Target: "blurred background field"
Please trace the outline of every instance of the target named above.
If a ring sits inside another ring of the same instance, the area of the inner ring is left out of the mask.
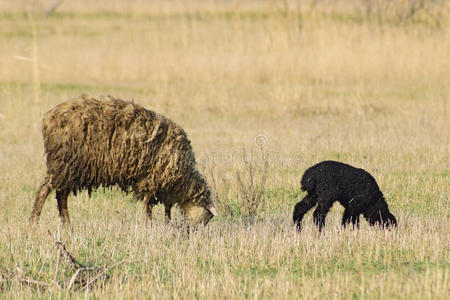
[[[49,8],[59,1],[0,1],[0,298],[80,297],[211,298],[356,298],[395,298],[446,299],[449,295],[449,190],[450,6],[448,1],[417,0],[391,1],[364,0],[332,1],[124,1],[62,1],[53,12]],[[155,224],[146,227],[142,204],[114,189],[100,189],[89,199],[86,193],[69,197],[69,211],[73,225],[73,232],[62,230],[60,239],[82,264],[110,269],[92,285],[69,284],[75,270],[59,260],[55,241],[59,224],[54,196],[49,197],[37,228],[27,226],[34,194],[45,172],[41,126],[42,114],[56,104],[84,93],[95,95],[109,94],[130,100],[170,117],[185,129],[193,145],[199,165],[214,191],[219,215],[207,227],[188,236],[177,227],[181,217],[177,214],[173,225],[164,224],[161,207]],[[304,219],[305,231],[298,235],[290,225],[293,207],[304,195],[299,189],[301,176],[306,168],[323,159],[340,160],[368,170],[377,180],[399,224],[398,230],[385,232],[370,228],[365,221],[359,231],[340,230],[341,206],[332,208],[323,235],[319,236],[309,215]]]

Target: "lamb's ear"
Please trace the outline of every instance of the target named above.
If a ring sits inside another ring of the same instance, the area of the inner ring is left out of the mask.
[[[215,216],[216,216],[218,215],[216,210],[213,204],[208,204],[206,208]]]

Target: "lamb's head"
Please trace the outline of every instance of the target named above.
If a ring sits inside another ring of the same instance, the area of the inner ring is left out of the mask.
[[[198,171],[194,171],[193,175],[191,177],[191,184],[189,189],[187,193],[188,199],[180,205],[183,212],[186,217],[196,224],[202,224],[206,225],[217,213],[213,203],[210,190],[206,182],[203,177]]]
[[[385,210],[381,211],[381,210],[371,215],[368,222],[372,225],[380,225],[383,227],[387,228],[391,227],[395,227],[397,226],[397,222],[395,217],[388,211],[390,210]]]

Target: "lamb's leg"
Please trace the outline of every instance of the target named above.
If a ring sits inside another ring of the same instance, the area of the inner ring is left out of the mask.
[[[165,212],[166,220],[168,223],[171,219],[171,212],[172,204],[169,204],[165,205]]]
[[[327,215],[333,203],[333,201],[323,201],[322,199],[318,201],[319,203],[316,209],[313,214],[313,218],[314,222],[319,229],[320,233],[325,224],[326,215]]]
[[[356,225],[358,229],[359,227],[359,214],[354,214],[350,209],[346,208],[344,211],[343,217],[342,220],[342,226],[345,228],[350,222],[353,224],[353,228],[355,228]]]
[[[355,228],[355,225],[359,230],[360,217],[359,213],[358,215],[354,216],[352,219],[353,228]]]
[[[341,224],[343,228],[344,227],[345,228],[351,221],[352,214],[351,213],[349,210],[349,209],[346,208],[344,211]]]
[[[313,206],[317,204],[317,198],[315,194],[311,195],[307,194],[302,200],[295,205],[293,216],[293,221],[299,231],[301,230],[301,222],[304,216]]]
[[[51,185],[49,177],[45,177],[45,178],[39,187],[36,193],[35,198],[34,204],[31,216],[30,217],[30,223],[33,224],[37,223],[41,213],[44,204],[49,194],[52,190],[53,189]]]
[[[68,213],[67,201],[69,193],[68,191],[61,191],[57,190],[56,193],[59,215],[64,226],[65,225],[66,226],[70,224],[70,219]]]

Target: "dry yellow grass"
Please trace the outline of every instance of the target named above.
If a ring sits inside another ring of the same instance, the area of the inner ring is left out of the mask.
[[[118,1],[66,1],[54,15],[46,18],[39,13],[53,1],[39,1],[44,5],[26,6],[29,1],[0,1],[0,295],[7,298],[66,297],[80,298],[87,296],[126,298],[265,298],[406,298],[447,299],[449,294],[449,176],[450,14],[448,3],[421,11],[406,21],[386,12],[381,18],[366,16],[358,1],[333,4],[318,2],[313,10],[308,3],[289,1],[154,1]],[[184,127],[192,141],[201,166],[218,195],[219,216],[204,229],[187,236],[176,224],[165,225],[160,208],[158,222],[145,228],[143,206],[117,190],[98,190],[89,201],[85,193],[68,199],[74,232],[63,231],[61,238],[70,252],[83,264],[103,267],[122,262],[88,290],[67,289],[73,272],[63,261],[60,266],[59,287],[54,281],[58,259],[54,240],[59,224],[54,197],[48,198],[39,226],[30,229],[28,222],[34,193],[45,170],[41,132],[41,115],[54,105],[82,93],[110,94],[137,102],[170,117]],[[340,230],[341,207],[333,207],[322,236],[318,235],[309,215],[304,220],[305,230],[297,235],[290,223],[293,206],[303,195],[299,190],[299,181],[305,168],[323,159],[339,160],[367,169],[377,180],[399,224],[398,230],[385,232],[370,228],[365,221],[359,231]],[[269,164],[264,196],[258,215],[253,218],[246,217],[245,198],[235,174],[248,175],[242,158],[243,146],[257,168],[255,179],[261,178],[264,165],[254,139],[262,135]],[[46,284],[43,288],[23,284],[24,276]]]

